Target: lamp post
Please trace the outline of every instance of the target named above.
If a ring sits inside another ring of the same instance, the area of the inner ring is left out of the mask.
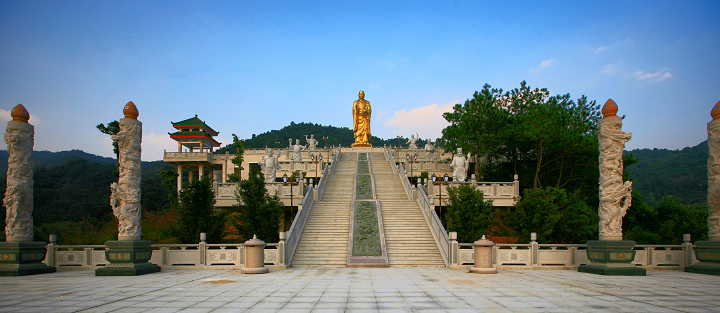
[[[323,136],[322,138],[324,141],[324,149],[327,150],[328,154],[327,158],[329,162],[330,159],[329,150],[328,151],[327,140],[330,138],[327,136]]]
[[[311,162],[315,163],[316,170],[316,174],[314,184],[312,185],[316,186],[318,181],[318,163],[322,160],[322,156],[323,155],[319,154],[316,161],[314,154],[311,154],[310,159],[311,157]]]
[[[410,178],[411,186],[413,183],[413,162],[414,164],[417,160],[417,154],[414,154],[412,157],[408,154],[406,154],[406,160],[409,162],[411,170],[411,174]]]
[[[291,226],[294,220],[294,217],[292,208],[293,204],[293,186],[294,184],[291,180],[288,184],[288,177],[286,172],[283,176],[283,179],[284,185],[288,185],[290,186],[291,196],[290,194],[291,200],[290,206],[291,220]],[[295,182],[298,183],[299,183],[300,178],[297,176],[295,176]]]
[[[439,191],[439,214],[442,222],[442,186],[444,182],[446,185],[449,179],[449,177],[446,173],[439,181],[437,177],[434,173],[431,177],[432,181],[434,184],[438,184],[440,186]]]

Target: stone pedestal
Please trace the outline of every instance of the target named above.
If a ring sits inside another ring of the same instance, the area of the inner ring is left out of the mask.
[[[56,272],[56,268],[42,263],[45,257],[47,251],[45,242],[0,242],[0,276],[19,276],[48,273]]]
[[[635,242],[626,240],[610,241],[598,240],[587,241],[588,249],[587,254],[590,264],[580,266],[577,271],[588,273],[603,275],[632,276],[646,276],[646,270],[636,266],[632,262],[635,258],[635,252],[633,249]]]
[[[95,276],[134,276],[147,274],[161,271],[160,266],[150,263],[149,260],[152,254],[151,246],[153,242],[144,240],[138,240],[136,241],[108,241],[104,244],[109,248],[105,252],[106,260],[110,263],[104,267],[100,268],[95,271]]]
[[[486,239],[486,238],[483,234],[482,238],[473,243],[474,251],[474,266],[469,271],[469,273],[484,274],[497,274],[497,269],[492,266],[492,248],[495,244],[491,241]]]
[[[700,262],[686,267],[685,270],[687,272],[707,274],[720,275],[720,241],[697,241],[695,245],[694,251],[696,259]]]
[[[264,266],[264,248],[266,245],[266,243],[255,236],[249,240],[244,243],[246,256],[245,259],[245,268],[241,268],[241,273],[246,274],[261,274],[268,273],[269,269]]]

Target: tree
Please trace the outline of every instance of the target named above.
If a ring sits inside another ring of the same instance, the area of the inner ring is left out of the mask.
[[[501,230],[504,234],[512,236],[522,242],[528,242],[531,232],[536,232],[538,242],[545,243],[581,243],[593,238],[597,235],[598,223],[598,217],[597,212],[581,199],[578,191],[568,194],[565,189],[554,187],[538,188],[526,189],[522,198],[515,206],[502,210],[501,217],[505,228]]]
[[[102,122],[96,126],[98,130],[105,134],[110,135],[116,135],[120,130],[119,122],[117,120],[110,122],[105,126]],[[113,141],[113,152],[115,153],[118,164],[117,165],[118,170],[115,174],[116,177],[119,176],[119,148],[117,142]]]
[[[201,179],[190,182],[180,193],[179,197],[180,203],[178,209],[178,225],[175,232],[180,241],[184,243],[190,243],[199,241],[199,234],[204,231],[207,235],[207,241],[213,243],[220,243],[224,234],[224,229],[225,215],[221,211],[214,209],[215,197],[210,177],[205,176]]]
[[[267,242],[275,242],[279,241],[279,235],[278,231],[280,218],[280,213],[283,207],[279,199],[276,195],[270,196],[265,186],[263,173],[250,173],[248,179],[240,181],[236,193],[236,197],[239,203],[233,207],[234,214],[232,221],[234,227],[237,231],[242,241],[250,239],[255,235],[259,238]]]
[[[473,242],[484,235],[489,233],[495,224],[495,216],[496,210],[492,203],[492,199],[485,202],[483,192],[470,185],[463,184],[458,187],[454,187],[448,188],[448,204],[446,208],[446,213],[447,227],[448,231],[454,231],[458,233],[458,238],[459,242]]]
[[[228,182],[236,182],[240,181],[241,177],[241,172],[245,169],[241,166],[244,160],[243,153],[244,155],[244,141],[239,139],[235,134],[232,134],[233,138],[236,156],[230,161],[238,167],[238,174],[230,174],[228,178]]]
[[[583,97],[574,102],[569,94],[550,96],[546,89],[531,88],[523,81],[520,87],[507,92],[485,85],[482,91],[476,93],[462,105],[454,105],[453,112],[443,113],[444,118],[451,124],[443,130],[441,142],[447,152],[459,147],[475,156],[475,171],[479,178],[499,180],[518,174],[521,179],[522,189],[552,186],[573,191],[580,188],[585,198],[597,193],[597,123],[600,117],[599,106]]]

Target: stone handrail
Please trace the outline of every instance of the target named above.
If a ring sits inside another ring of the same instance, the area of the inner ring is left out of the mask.
[[[498,244],[493,247],[493,266],[500,269],[576,269],[581,265],[589,263],[586,244],[538,244],[535,240],[528,244]],[[633,248],[636,252],[635,258],[632,263],[647,269],[682,269],[697,262],[693,250],[693,244],[687,241],[679,245],[637,245]],[[474,251],[471,243],[459,243],[451,239],[451,245],[455,251],[451,252],[458,257],[453,259],[450,268],[466,268],[474,265]]]
[[[333,174],[336,167],[337,162],[333,162],[331,163],[326,163],[323,169],[322,177],[321,177],[319,182],[317,186],[317,201],[321,200],[324,193],[324,190],[330,175]],[[334,156],[335,159],[339,160],[341,156],[341,153],[339,153]]]
[[[165,151],[164,154],[163,160],[171,162],[174,161],[197,161],[210,162],[212,159],[212,154],[209,152],[169,152]]]
[[[296,248],[303,231],[314,201],[314,189],[311,184],[307,190],[299,207],[290,229],[285,234],[286,239],[284,249],[284,260],[285,264],[291,264]]]
[[[153,244],[150,262],[165,268],[171,267],[204,268],[212,267],[217,268],[227,267],[232,268],[241,268],[245,266],[245,247],[242,243],[220,244],[208,244],[203,242],[196,244]],[[81,268],[94,269],[109,264],[105,257],[106,245],[61,245],[51,242],[47,247],[47,253],[44,263],[50,266],[55,266],[59,268]],[[286,268],[285,264],[281,257],[284,253],[282,245],[275,243],[269,243],[265,248],[265,264],[272,268]]]
[[[398,169],[398,170],[401,180],[403,186],[407,196],[408,196],[408,200],[412,200],[413,187],[411,186],[406,174],[403,164],[399,164]]]
[[[422,188],[417,188],[416,192],[414,193],[416,201],[419,205],[435,241],[438,246],[446,266],[451,266],[450,258],[449,258],[451,249],[448,235],[446,231],[429,200],[425,192]]]

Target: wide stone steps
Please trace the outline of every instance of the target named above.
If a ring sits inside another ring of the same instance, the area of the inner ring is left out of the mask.
[[[376,194],[382,208],[383,223],[389,262],[390,266],[445,266],[435,241],[431,234],[424,217],[416,202],[408,200],[401,179],[392,172],[391,163],[385,160],[383,154],[370,154],[372,172],[375,178]]]
[[[349,235],[350,211],[352,199],[355,165],[355,157],[350,154],[344,154],[337,164],[334,174],[329,176],[322,199],[314,203],[296,249],[291,265],[296,266],[321,267],[345,267],[347,263],[347,254]]]

